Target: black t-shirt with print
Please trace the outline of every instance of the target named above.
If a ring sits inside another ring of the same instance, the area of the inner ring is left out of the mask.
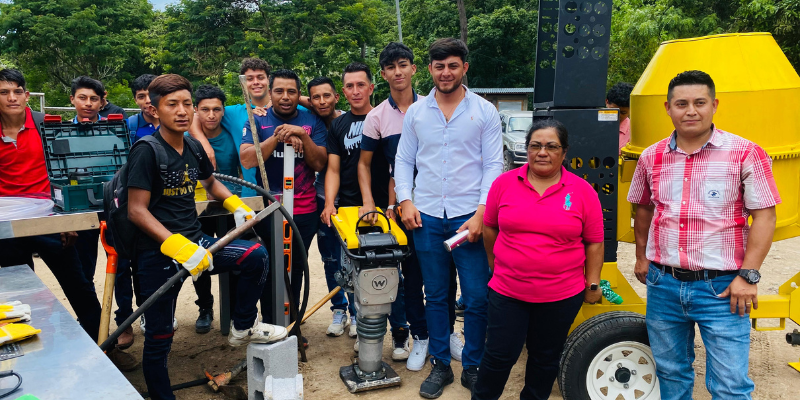
[[[327,150],[329,154],[334,154],[340,156],[340,175],[339,206],[359,206],[363,204],[358,178],[358,164],[360,156],[363,126],[366,115],[354,115],[352,112],[348,112],[333,120],[327,140]],[[388,162],[381,148],[373,153],[371,168],[371,187],[375,205],[385,210],[389,200],[388,188],[390,175]]]
[[[202,237],[201,225],[198,219],[194,198],[197,181],[208,179],[214,170],[205,152],[199,142],[195,142],[203,161],[198,161],[186,143],[184,143],[183,154],[180,154],[162,138],[159,131],[152,135],[157,138],[164,148],[167,155],[167,173],[165,183],[161,178],[154,151],[150,145],[140,145],[133,148],[128,159],[128,168],[127,186],[143,189],[151,192],[151,204],[149,208],[152,215],[170,232],[182,234],[195,243]],[[139,235],[137,246],[139,250],[159,249],[161,244],[145,234]],[[196,140],[186,136],[184,140]],[[155,197],[154,192],[161,194]]]

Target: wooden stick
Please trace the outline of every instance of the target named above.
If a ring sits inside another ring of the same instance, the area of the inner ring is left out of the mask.
[[[300,322],[304,322],[312,315],[317,311],[326,303],[336,294],[342,289],[338,286],[335,288],[318,302],[309,310],[304,315]],[[296,321],[289,324],[286,329],[290,331],[296,322]]]

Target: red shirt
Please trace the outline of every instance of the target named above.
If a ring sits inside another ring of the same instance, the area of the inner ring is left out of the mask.
[[[26,108],[26,119],[23,127],[18,134],[16,141],[2,134],[2,127],[0,123],[0,196],[16,196],[50,198],[50,185],[45,164],[43,147],[39,133],[33,120],[30,108]]]
[[[781,202],[771,169],[771,160],[763,149],[754,143],[712,126],[713,132],[708,142],[690,155],[678,148],[675,133],[647,148],[638,160],[627,199],[630,203],[656,206],[648,237],[646,255],[649,260],[660,264],[692,270],[736,270],[742,268],[749,229],[748,222],[749,210],[769,208]]]
[[[529,165],[525,164],[520,168],[504,173],[494,181],[488,195],[484,216],[484,225],[499,229],[499,234],[493,248],[495,259],[494,272],[489,284],[492,289],[503,295],[527,302],[553,302],[573,296],[585,289],[584,267],[585,263],[585,243],[600,243],[604,238],[602,210],[597,193],[588,182],[562,168],[562,178],[541,196],[534,189],[527,178]]]

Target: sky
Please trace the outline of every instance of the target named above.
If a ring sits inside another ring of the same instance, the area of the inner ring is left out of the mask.
[[[153,4],[154,9],[159,10],[164,10],[166,5],[171,4],[177,2],[177,0],[149,0],[151,4]]]

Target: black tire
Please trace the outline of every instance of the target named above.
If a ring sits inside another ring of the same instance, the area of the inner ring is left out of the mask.
[[[587,320],[576,328],[569,337],[562,352],[558,382],[564,400],[583,400],[616,399],[619,393],[625,399],[653,400],[660,399],[660,393],[655,375],[655,367],[649,345],[644,315],[626,311],[613,311],[600,314]],[[605,382],[606,375],[610,380],[606,388],[587,387],[588,374],[595,376],[594,382]],[[589,371],[594,362],[597,370]],[[600,360],[601,354],[606,355]]]
[[[513,161],[515,159],[509,150],[504,150],[503,154],[504,164],[504,171],[508,171],[515,168],[515,165]]]

